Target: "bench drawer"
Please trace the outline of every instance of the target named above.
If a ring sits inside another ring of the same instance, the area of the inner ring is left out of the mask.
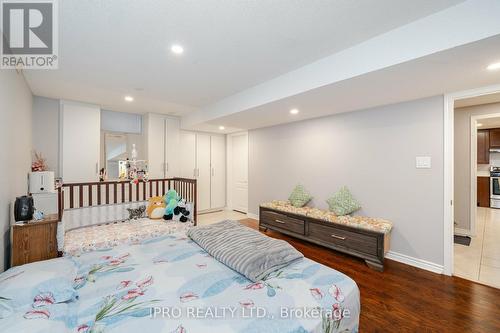
[[[290,217],[286,215],[270,211],[262,211],[261,219],[261,223],[267,225],[299,234],[304,235],[305,233],[305,224],[304,220],[299,219]]]
[[[377,251],[378,247],[377,242],[377,236],[373,236],[337,228],[334,226],[328,226],[317,223],[309,223],[309,235],[311,239],[315,239],[323,242],[347,249],[353,250],[371,255],[377,255]]]

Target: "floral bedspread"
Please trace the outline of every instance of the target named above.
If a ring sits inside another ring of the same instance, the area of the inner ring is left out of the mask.
[[[87,227],[76,229],[66,232],[64,242],[63,253],[66,255],[76,256],[86,252],[105,249],[117,246],[123,244],[136,244],[148,239],[170,234],[181,232],[185,232],[194,225],[190,222],[182,223],[182,222],[159,220],[153,220],[146,218],[141,219]]]
[[[181,333],[192,332],[357,332],[360,308],[359,291],[355,282],[345,275],[308,259],[304,259],[268,276],[261,281],[253,283],[208,255],[204,250],[181,234],[174,234],[160,237],[132,245],[124,245],[103,251],[95,251],[76,257],[59,258],[55,260],[72,261],[76,266],[73,286],[78,293],[78,299],[57,304],[49,292],[38,296],[36,285],[22,287],[32,289],[34,303],[15,309],[14,313],[0,320],[1,331],[10,332],[171,332]],[[0,274],[0,282],[13,274],[12,270]],[[30,265],[20,266],[18,274],[29,270]]]

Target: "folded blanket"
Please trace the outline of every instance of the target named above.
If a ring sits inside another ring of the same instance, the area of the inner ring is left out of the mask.
[[[237,222],[229,220],[206,226],[192,228],[188,231],[187,235],[201,247],[216,259],[243,275],[254,282],[260,281],[266,276],[271,273],[290,264],[295,261],[303,258],[303,255],[285,241],[274,239],[264,235],[257,231],[244,226]]]

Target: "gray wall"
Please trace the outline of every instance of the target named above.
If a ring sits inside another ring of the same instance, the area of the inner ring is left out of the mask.
[[[394,223],[391,245],[391,251],[439,264],[443,264],[443,111],[443,96],[438,96],[409,102],[255,130],[249,131],[249,213],[258,214],[259,203],[277,199],[286,199],[296,184],[301,183],[314,195],[312,205],[322,208],[327,208],[325,200],[343,185],[348,186],[353,194],[362,204],[363,208],[358,214],[389,219]],[[415,169],[415,156],[432,156],[432,169]]]
[[[454,219],[456,223],[456,227],[470,231],[470,197],[471,193],[470,174],[471,170],[470,165],[471,133],[470,126],[471,116],[476,115],[483,115],[500,113],[500,102],[493,104],[489,104],[455,109],[454,120],[454,199],[455,203],[454,208]]]
[[[22,75],[13,70],[0,70],[0,140],[1,144],[0,183],[0,229],[1,233],[0,242],[0,272],[4,270],[8,261],[10,238],[11,205],[16,196],[27,194],[27,174],[30,170],[31,166],[32,136],[32,94]]]
[[[34,96],[33,101],[33,149],[42,154],[46,158],[49,169],[55,172],[57,177],[59,174],[59,116],[60,102],[58,99],[44,98],[45,97]]]

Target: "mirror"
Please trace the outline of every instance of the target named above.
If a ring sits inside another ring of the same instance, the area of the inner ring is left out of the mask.
[[[106,169],[107,180],[112,180],[125,179],[128,177],[127,173],[128,171],[127,166],[128,162],[127,159],[143,159],[143,155],[144,151],[142,143],[142,135],[125,133],[107,132],[103,132],[101,136],[101,166]],[[137,156],[133,156],[134,147]]]

